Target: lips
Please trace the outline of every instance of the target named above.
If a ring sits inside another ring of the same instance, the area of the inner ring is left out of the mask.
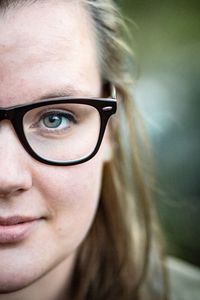
[[[18,216],[12,216],[10,217],[0,217],[0,227],[1,225],[4,226],[8,226],[15,225],[23,223],[30,222],[37,219],[37,218],[32,217]]]
[[[9,217],[0,217],[0,244],[13,243],[19,242],[29,237],[33,231],[40,222],[43,219],[35,217],[19,216],[11,216]]]

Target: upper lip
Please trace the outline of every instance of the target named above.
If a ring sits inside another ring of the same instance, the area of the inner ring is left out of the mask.
[[[3,217],[0,216],[0,224],[1,226],[5,226],[14,225],[22,223],[34,221],[35,220],[39,218],[35,217],[27,216],[23,216],[15,215],[17,216]]]

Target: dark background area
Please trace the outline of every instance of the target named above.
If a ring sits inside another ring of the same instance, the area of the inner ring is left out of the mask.
[[[139,108],[144,118],[153,148],[157,178],[157,183],[154,193],[154,197],[161,224],[165,233],[168,253],[200,266],[200,160],[199,156],[200,150],[200,43],[200,1],[182,1],[178,0],[170,1],[126,0],[117,2],[130,20],[128,24],[132,38],[132,47],[135,55],[132,72],[136,78],[136,85],[133,89],[133,93]]]

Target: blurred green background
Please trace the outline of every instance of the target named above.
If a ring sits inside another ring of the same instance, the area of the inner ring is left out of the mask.
[[[133,93],[146,123],[153,147],[157,174],[157,185],[155,191],[155,199],[160,221],[165,233],[168,253],[184,259],[192,263],[200,266],[200,160],[199,156],[200,150],[200,34],[200,1],[170,0],[166,1],[146,0],[117,0],[119,4],[127,17],[131,19],[129,25],[133,39],[132,43],[137,65],[132,70],[137,78],[137,82],[134,88]]]

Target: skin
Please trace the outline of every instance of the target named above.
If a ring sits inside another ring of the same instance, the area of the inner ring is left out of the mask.
[[[101,185],[102,169],[107,157],[110,145],[108,135],[106,134],[99,152],[93,159],[83,164],[69,167],[61,167],[49,166],[36,161],[23,149],[9,121],[2,121],[0,127],[0,216],[5,217],[15,215],[35,216],[41,219],[29,236],[20,242],[0,246],[0,299],[8,300],[17,299],[39,299],[43,300],[66,299],[67,285],[78,247],[84,239],[93,221],[97,207]],[[0,107],[6,107],[23,103],[31,103],[49,93],[53,95],[64,91],[75,96],[101,96],[101,85],[95,48],[95,41],[91,27],[90,19],[84,7],[75,1],[48,1],[23,7],[11,8],[4,14],[0,14]]]

